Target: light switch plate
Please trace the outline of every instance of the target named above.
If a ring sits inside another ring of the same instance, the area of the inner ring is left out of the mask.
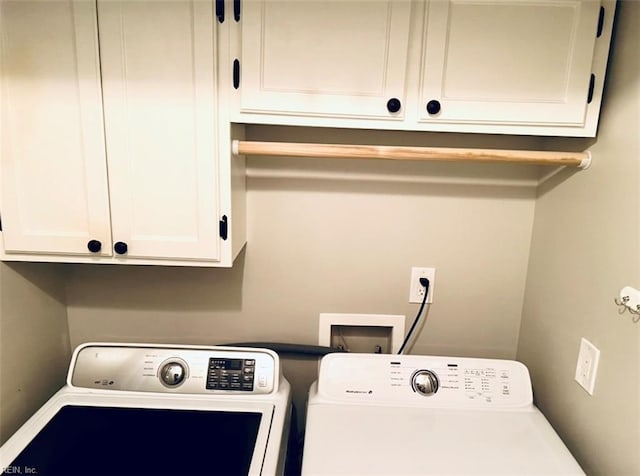
[[[577,364],[576,370],[575,379],[590,395],[593,395],[600,355],[600,350],[597,348],[590,342],[583,337],[581,341]]]

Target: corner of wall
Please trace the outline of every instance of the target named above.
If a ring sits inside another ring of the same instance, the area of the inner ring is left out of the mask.
[[[620,1],[615,36],[597,140],[588,144],[594,155],[594,162],[588,170],[574,173],[563,171],[543,183],[538,190],[523,312],[516,357],[529,367],[538,405],[574,454],[587,473],[612,474],[640,474],[640,457],[636,450],[640,442],[640,411],[637,400],[640,389],[640,325],[618,312],[613,300],[624,285],[640,286],[640,168],[640,145],[637,132],[640,127],[640,67],[636,48],[640,40],[640,2]],[[588,394],[573,380],[581,337],[585,337],[600,349],[601,354],[594,396]],[[553,145],[564,144],[566,139],[554,139]]]
[[[65,298],[65,287],[64,270],[61,265],[33,263],[0,263],[0,382],[0,445],[14,432],[54,393],[63,386],[71,354]]]

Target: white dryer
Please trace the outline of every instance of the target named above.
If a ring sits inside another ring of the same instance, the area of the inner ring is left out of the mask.
[[[0,470],[2,474],[117,475],[159,475],[228,474],[270,475],[283,474],[291,408],[290,385],[282,376],[278,355],[269,350],[220,347],[95,343],[80,346],[73,354],[66,385],[47,402],[0,448]]]
[[[311,387],[308,405],[302,469],[303,475],[347,475],[506,474],[510,475],[531,474],[585,474],[549,423],[533,403],[530,376],[525,366],[517,361],[485,359],[379,354],[330,354],[321,361],[319,379]]]

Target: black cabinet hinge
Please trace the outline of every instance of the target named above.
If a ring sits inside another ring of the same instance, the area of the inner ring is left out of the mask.
[[[223,23],[225,19],[225,0],[216,0],[215,3],[215,8],[216,16],[218,20],[219,23]]]
[[[238,89],[240,84],[240,63],[238,59],[236,58],[233,63],[233,85],[234,89]]]
[[[598,23],[597,28],[597,33],[596,38],[598,38],[602,35],[604,26],[605,14],[605,9],[602,5],[600,8]]]
[[[241,11],[240,0],[234,0],[234,20],[237,22],[241,21],[240,20],[240,13]]]
[[[222,240],[227,240],[228,236],[228,219],[226,215],[223,215],[220,221],[219,222],[219,233]]]
[[[596,79],[594,74],[591,74],[588,92],[587,103],[588,104],[592,103],[594,93],[595,83],[595,79]]]

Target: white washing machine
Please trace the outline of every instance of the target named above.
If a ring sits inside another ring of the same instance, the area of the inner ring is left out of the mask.
[[[75,475],[231,475],[270,475],[283,474],[291,409],[290,384],[282,377],[278,355],[269,350],[226,347],[174,346],[133,344],[91,343],[78,347],[73,355],[65,387],[58,392],[0,448],[0,468],[2,474]]]
[[[519,362],[504,360],[380,354],[330,354],[321,361],[319,379],[311,387],[308,406],[302,468],[303,475],[440,474],[537,474],[585,474],[541,412],[533,405],[530,378],[527,368]]]

